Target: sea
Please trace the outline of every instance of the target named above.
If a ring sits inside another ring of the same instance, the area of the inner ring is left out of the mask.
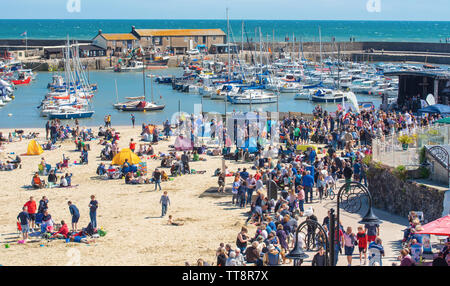
[[[259,40],[259,28],[264,39],[272,40],[274,33],[276,41],[319,41],[319,28],[320,26],[323,41],[330,41],[333,37],[338,41],[349,41],[351,37],[358,41],[430,42],[437,43],[450,37],[450,21],[358,21],[324,20],[230,20],[230,33],[232,41],[241,41],[242,31],[244,30],[244,41]],[[68,34],[72,39],[89,40],[95,37],[100,29],[105,33],[129,33],[132,26],[143,29],[150,29],[219,28],[227,32],[227,20],[71,20],[10,20],[2,19],[0,23],[0,38],[16,39],[25,38],[21,36],[26,32],[29,39],[66,39]],[[244,23],[244,29],[242,29],[242,23]]]

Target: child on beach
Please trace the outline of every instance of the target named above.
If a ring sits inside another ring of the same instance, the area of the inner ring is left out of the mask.
[[[170,199],[169,199],[167,191],[164,191],[163,195],[161,197],[160,201],[162,208],[162,212],[161,217],[164,217],[166,215],[168,206],[170,205]]]
[[[183,223],[179,223],[174,221],[172,215],[169,215],[167,224],[175,226],[181,226],[185,224]]]

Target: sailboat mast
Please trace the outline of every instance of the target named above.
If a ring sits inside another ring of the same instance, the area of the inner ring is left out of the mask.
[[[228,13],[229,9],[228,6],[226,10],[227,24],[227,43],[228,61],[228,83],[230,80],[230,73],[231,75],[230,68],[231,63],[230,50],[230,40],[229,29],[230,31],[229,22],[229,17]],[[229,94],[229,90],[227,86],[227,95],[224,99],[225,111],[225,116],[226,118],[227,110],[227,98]]]
[[[241,38],[241,50],[243,54],[244,52],[244,21],[242,21],[242,25]]]
[[[151,95],[151,102],[154,103],[154,99],[153,86],[153,78],[151,73],[150,75],[150,79]]]
[[[142,71],[143,79],[143,85],[144,97],[144,101],[146,101],[146,90],[145,75],[145,52],[143,52],[143,67]]]
[[[115,79],[115,83],[116,95],[116,103],[119,103],[118,95],[117,80],[118,79]]]
[[[340,45],[338,42],[338,68],[337,66],[338,70],[338,91],[340,88]]]
[[[319,36],[320,52],[320,72],[321,82],[322,80],[322,74],[323,70],[322,59],[322,44],[321,33],[321,29],[319,25]]]

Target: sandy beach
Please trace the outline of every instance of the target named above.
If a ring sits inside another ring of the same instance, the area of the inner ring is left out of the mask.
[[[101,161],[98,157],[103,146],[96,140],[90,142],[89,165],[71,165],[67,171],[73,174],[72,185],[79,186],[67,189],[58,188],[35,190],[28,190],[23,187],[29,185],[42,157],[53,166],[62,160],[63,154],[70,157],[70,162],[79,161],[79,152],[75,152],[75,144],[70,141],[56,143],[60,148],[52,151],[46,151],[39,156],[22,156],[22,169],[0,172],[0,246],[0,264],[5,266],[14,265],[65,265],[73,263],[74,255],[79,257],[79,264],[84,266],[95,265],[183,265],[187,261],[192,264],[199,258],[216,263],[215,251],[221,242],[229,243],[235,248],[236,236],[245,221],[247,209],[240,209],[231,205],[231,196],[219,197],[198,197],[208,189],[217,187],[217,177],[213,177],[214,170],[223,166],[221,157],[202,156],[208,161],[191,162],[191,168],[199,171],[206,170],[205,174],[194,174],[177,177],[172,181],[161,183],[163,191],[168,191],[171,202],[168,213],[176,219],[184,222],[183,226],[167,226],[167,218],[161,218],[161,208],[159,202],[162,192],[154,190],[154,185],[126,185],[124,180],[98,180],[95,170]],[[24,203],[33,195],[37,202],[45,195],[49,200],[49,211],[56,223],[63,219],[70,224],[70,215],[67,204],[69,199],[79,208],[81,215],[79,227],[86,227],[89,222],[88,206],[91,194],[96,194],[99,205],[97,213],[98,224],[107,231],[107,235],[90,244],[67,243],[63,240],[56,240],[49,242],[30,242],[24,245],[17,244],[16,218]],[[407,223],[407,219],[376,210],[375,212],[384,222],[381,227],[381,236],[386,253],[382,265],[390,265],[395,262],[401,248],[400,241]],[[140,127],[113,127],[121,133],[119,144],[120,148],[127,148],[131,138],[139,142]],[[306,204],[305,208],[312,206],[317,217],[321,223],[329,208],[336,208],[336,201],[325,200],[321,203]],[[0,156],[11,153],[22,154],[26,152],[29,139],[19,142],[7,143]],[[352,226],[355,232],[361,215],[342,212],[341,219],[344,226]],[[174,141],[173,137],[168,141],[161,141],[155,146],[155,152],[167,152]],[[145,159],[148,165],[148,177],[160,164],[160,160]],[[33,131],[40,133],[38,142],[45,143],[45,129],[24,129],[26,134]],[[252,165],[227,161],[227,165],[231,171]],[[249,235],[254,236],[256,227],[249,224]],[[340,256],[338,265],[346,265],[345,256]],[[354,255],[354,265],[359,265],[356,249]],[[314,253],[307,253],[310,257],[304,264],[309,265]],[[2,129],[4,136],[14,130]],[[227,178],[226,185],[230,186],[232,178]],[[9,243],[11,248],[5,248],[4,243]]]

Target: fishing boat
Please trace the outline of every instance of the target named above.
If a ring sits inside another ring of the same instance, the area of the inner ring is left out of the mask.
[[[310,100],[312,95],[314,94],[313,90],[306,89],[298,93],[296,93],[294,99],[297,100]]]
[[[115,81],[117,101],[117,103],[113,105],[115,109],[123,111],[137,112],[156,111],[163,110],[166,106],[163,104],[155,104],[153,97],[153,80],[151,80],[151,102],[146,101],[146,97],[145,92],[146,92],[145,85],[145,69],[146,68],[142,69],[143,74],[143,78],[144,94],[142,97],[131,97],[125,98],[130,101],[119,103],[118,100],[118,96],[117,81]]]
[[[170,58],[169,56],[155,55],[151,55],[149,56],[144,58],[144,64],[147,70],[148,69],[161,69],[168,68],[168,62]]]
[[[51,119],[72,119],[89,118],[93,116],[94,112],[95,111],[85,110],[79,110],[75,108],[66,108],[62,107],[57,110],[58,111],[48,113],[48,118]]]
[[[15,85],[25,85],[30,83],[31,82],[31,78],[30,76],[25,79],[21,79],[13,80],[11,82]]]
[[[277,96],[274,95],[262,94],[263,95],[251,93],[246,95],[231,96],[231,95],[227,96],[228,101],[232,104],[265,104],[276,103],[277,101]]]
[[[115,108],[124,111],[142,112],[145,111],[154,111],[163,110],[165,107],[165,105],[159,105],[152,102],[142,101],[135,101],[131,102],[128,102],[121,106],[115,104]]]
[[[339,91],[328,89],[319,89],[312,95],[311,96],[311,101],[315,102],[326,103],[336,103],[345,101],[349,100],[347,98],[348,94],[353,92],[347,92]]]
[[[119,64],[114,68],[114,72],[135,72],[142,71],[144,68],[144,63],[140,61],[131,61],[125,66],[121,66],[123,65]]]

